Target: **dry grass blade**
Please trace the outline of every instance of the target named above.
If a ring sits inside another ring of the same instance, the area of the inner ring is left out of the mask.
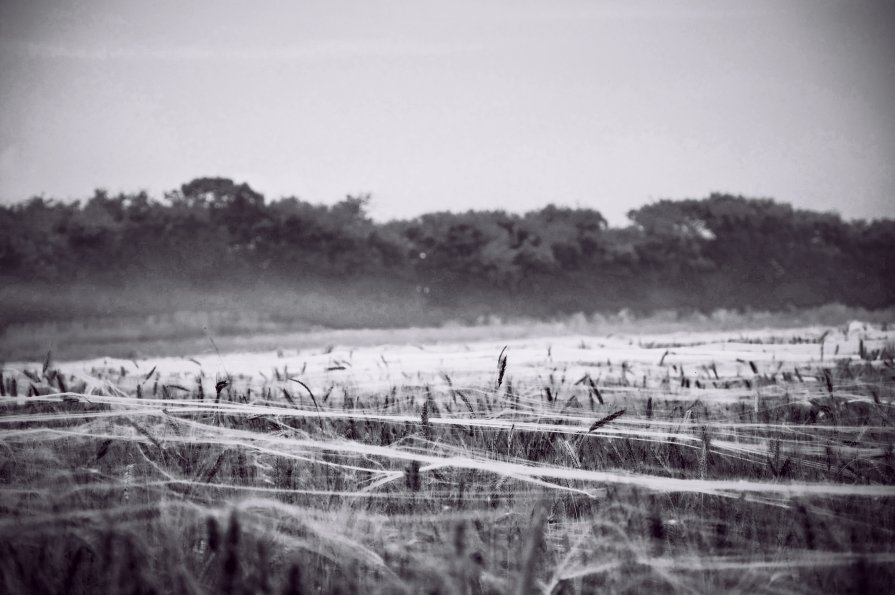
[[[431,439],[432,435],[432,430],[431,425],[429,420],[430,414],[430,399],[427,398],[424,402],[422,407],[421,414],[421,423],[424,435],[427,439]]]
[[[824,368],[822,372],[823,374],[825,385],[829,393],[832,397],[834,391],[832,375],[829,369]]]
[[[284,397],[290,405],[297,409],[298,409],[298,407],[291,395],[285,388],[281,388]]]
[[[109,448],[113,442],[112,439],[106,439],[101,443],[97,449],[95,458],[95,462],[101,460],[108,452]]]
[[[319,408],[315,397],[309,386],[302,381],[296,378],[291,378],[290,376],[289,380],[298,384],[304,388],[308,392],[309,396],[317,411],[319,414]]]
[[[592,432],[602,427],[616,419],[627,412],[623,409],[610,414],[594,423],[589,427],[588,433]]]
[[[475,418],[476,414],[470,402],[467,397],[463,392],[459,391],[454,391],[460,398],[467,408],[472,416]]]
[[[504,377],[507,365],[507,359],[506,352],[508,347],[504,346],[499,355],[497,367],[498,371],[497,388],[499,389],[502,384]]]
[[[596,384],[588,374],[587,381],[592,392],[597,399],[601,405],[605,404],[603,397]]]
[[[229,451],[225,449],[226,450],[221,451],[215,461],[202,478],[202,483],[210,483],[214,478],[217,474],[221,467]]]
[[[125,417],[123,420],[137,430],[142,435],[150,441],[158,450],[162,457],[165,457],[165,450],[161,443],[145,428],[141,425],[129,418]]]

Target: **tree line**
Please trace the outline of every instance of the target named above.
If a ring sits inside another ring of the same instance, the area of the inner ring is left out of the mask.
[[[164,279],[216,288],[245,283],[323,284],[335,288],[348,283],[371,282],[385,288],[416,291],[435,306],[458,306],[476,301],[492,304],[494,310],[542,314],[627,308],[644,311],[660,309],[780,309],[836,303],[872,308],[895,305],[895,220],[844,221],[839,215],[800,209],[772,200],[713,193],[706,199],[664,200],[629,211],[630,225],[612,228],[597,210],[549,206],[519,215],[502,211],[437,212],[410,219],[377,223],[366,212],[370,196],[351,196],[329,207],[290,197],[270,201],[249,186],[224,178],[197,178],[156,200],[144,192],[114,195],[98,189],[89,199],[70,203],[40,197],[0,208],[0,276],[6,283],[39,282],[60,285],[76,282],[119,284]]]

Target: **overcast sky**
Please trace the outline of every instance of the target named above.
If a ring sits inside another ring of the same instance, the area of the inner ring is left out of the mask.
[[[197,176],[220,175],[247,182],[271,198],[288,195],[330,204],[349,193],[372,192],[376,218],[406,217],[433,210],[478,208],[528,210],[550,203],[595,207],[614,223],[625,222],[625,211],[659,198],[703,197],[713,190],[760,196],[863,219],[895,214],[895,2],[857,0],[658,2],[401,0],[242,2],[211,0],[185,2],[0,0],[0,201],[11,202],[39,194],[59,198],[88,197],[97,186],[116,192],[144,189],[157,196]]]

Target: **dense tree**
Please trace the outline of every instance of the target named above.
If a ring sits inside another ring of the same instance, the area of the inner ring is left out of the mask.
[[[545,313],[575,310],[681,308],[784,308],[833,302],[877,308],[895,303],[895,220],[845,222],[838,215],[797,209],[773,200],[714,194],[703,200],[660,201],[629,212],[630,226],[611,229],[598,210],[552,206],[520,215],[500,211],[438,212],[407,220],[376,224],[367,213],[370,196],[350,196],[331,206],[312,204],[291,196],[270,202],[247,184],[208,177],[195,179],[157,201],[144,193],[111,195],[100,189],[83,202],[65,203],[39,197],[0,209],[0,274],[5,282],[42,281],[60,284],[83,279],[114,283],[134,283],[148,277],[203,283],[243,283],[266,279],[353,284],[368,278],[400,288],[416,286],[435,304],[460,306],[475,299],[494,305],[494,309]]]

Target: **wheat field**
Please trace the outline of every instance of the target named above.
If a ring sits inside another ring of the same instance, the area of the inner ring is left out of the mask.
[[[895,578],[895,331],[855,323],[839,328],[562,336],[459,342],[350,346],[254,353],[219,353],[212,338],[204,355],[137,360],[107,359],[8,363],[0,379],[0,439],[4,453],[0,470],[0,570],[4,592],[93,593],[431,593],[749,592],[754,593],[884,592]]]

